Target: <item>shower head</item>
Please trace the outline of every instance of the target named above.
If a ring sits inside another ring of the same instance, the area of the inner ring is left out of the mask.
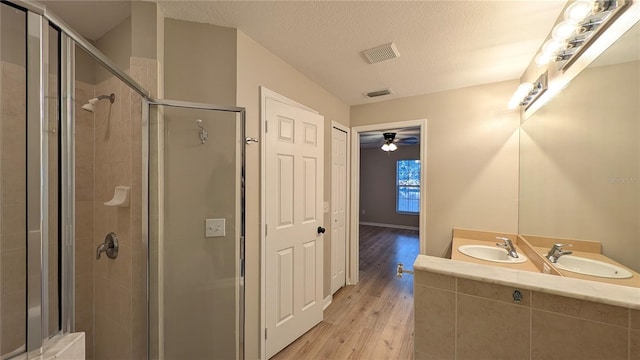
[[[109,99],[111,104],[113,104],[115,100],[115,95],[116,94],[112,93],[109,95],[101,95],[97,97],[88,100],[88,103],[83,105],[82,109],[87,111],[92,112],[95,110],[95,105],[99,100],[108,99]]]

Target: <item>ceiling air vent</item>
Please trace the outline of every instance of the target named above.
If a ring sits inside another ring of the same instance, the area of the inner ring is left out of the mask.
[[[394,43],[389,43],[367,50],[361,52],[371,64],[377,63],[399,57],[400,55]]]
[[[367,93],[364,95],[370,98],[371,98],[388,95],[392,93],[390,89],[384,89],[382,90],[374,91]]]

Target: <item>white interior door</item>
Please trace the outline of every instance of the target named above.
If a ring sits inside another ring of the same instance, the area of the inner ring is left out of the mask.
[[[347,133],[334,127],[332,129],[332,167],[331,202],[332,206],[331,213],[331,285],[331,292],[332,294],[345,285],[346,281],[345,263],[346,245],[346,212],[347,196],[346,192],[347,184]]]
[[[267,358],[271,357],[321,321],[323,316],[323,238],[318,229],[323,226],[323,116],[267,98],[266,103],[266,197],[266,236],[265,240],[266,262],[266,328],[265,341]]]

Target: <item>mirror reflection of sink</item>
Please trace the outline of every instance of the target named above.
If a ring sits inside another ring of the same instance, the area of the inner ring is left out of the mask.
[[[558,268],[564,270],[581,274],[607,278],[617,278],[621,279],[626,278],[630,278],[633,276],[631,272],[619,266],[587,258],[570,255],[565,255],[560,257],[554,265]]]
[[[527,261],[527,257],[519,253],[519,257],[517,258],[510,257],[505,249],[496,246],[476,245],[463,245],[458,247],[458,251],[463,254],[471,257],[483,260],[495,262],[506,263],[523,263]]]

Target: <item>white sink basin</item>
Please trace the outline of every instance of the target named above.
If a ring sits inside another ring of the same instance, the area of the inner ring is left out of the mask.
[[[607,278],[630,278],[633,276],[631,272],[621,267],[611,264],[587,258],[570,255],[565,255],[560,257],[554,265],[558,268],[564,270],[581,274]]]
[[[510,257],[505,249],[496,246],[476,245],[463,245],[458,247],[458,251],[463,254],[471,257],[483,260],[502,263],[523,263],[527,261],[527,257],[519,253],[519,257],[517,258]]]

